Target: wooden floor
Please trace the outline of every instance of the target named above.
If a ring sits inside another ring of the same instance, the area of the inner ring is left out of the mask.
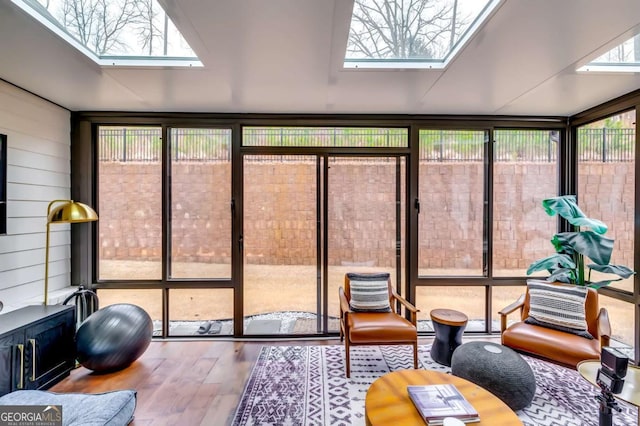
[[[137,404],[133,425],[138,426],[146,425],[221,426],[230,424],[248,377],[263,345],[334,345],[341,344],[338,338],[322,340],[253,341],[223,341],[217,340],[195,341],[153,341],[142,357],[122,371],[106,374],[96,374],[82,367],[73,370],[70,376],[50,389],[55,392],[75,392],[96,393],[121,389],[133,389],[137,391]],[[466,337],[463,341],[480,340],[495,341],[495,337]],[[433,338],[420,338],[419,344],[430,344]]]
[[[263,341],[255,342],[225,341],[153,341],[143,356],[127,368],[118,372],[106,374],[95,374],[83,367],[73,370],[70,376],[50,389],[55,392],[80,392],[95,393],[121,389],[133,389],[137,391],[137,405],[133,425],[180,425],[189,426],[193,425],[214,426],[230,424],[247,379],[263,345],[323,345],[340,343],[337,338],[328,340]]]

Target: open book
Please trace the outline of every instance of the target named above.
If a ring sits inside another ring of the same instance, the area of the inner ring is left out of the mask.
[[[445,417],[454,417],[466,423],[475,422],[480,420],[477,412],[469,402],[464,397],[453,384],[438,384],[435,385],[408,386],[407,389],[410,397],[422,417],[428,425],[442,425]]]

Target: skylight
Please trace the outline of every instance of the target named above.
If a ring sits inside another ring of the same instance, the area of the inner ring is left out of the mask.
[[[344,64],[344,68],[444,68],[502,0],[355,0]]]
[[[11,0],[17,5],[70,44],[102,66],[202,66],[192,49],[156,0]]]
[[[636,35],[623,43],[619,45],[593,61],[582,67],[577,70],[587,72],[591,71],[608,72],[628,72],[635,73],[640,72],[640,35]]]

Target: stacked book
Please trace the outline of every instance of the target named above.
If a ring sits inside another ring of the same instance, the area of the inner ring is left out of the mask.
[[[438,384],[433,385],[408,386],[407,389],[410,397],[421,416],[429,426],[436,425],[443,425],[444,418],[455,418],[465,423],[479,422],[480,420],[478,413],[453,384]]]

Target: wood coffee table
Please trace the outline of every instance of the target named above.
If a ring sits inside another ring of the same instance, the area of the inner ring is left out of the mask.
[[[523,425],[515,413],[502,401],[486,390],[464,379],[448,374],[434,371],[417,369],[419,370],[402,370],[388,373],[374,381],[367,392],[365,402],[365,417],[367,426],[390,425],[420,425],[425,426],[424,422],[408,395],[407,390],[408,385],[444,384],[449,383],[454,384],[457,388],[474,407],[478,411],[481,421],[469,424],[498,426]]]

